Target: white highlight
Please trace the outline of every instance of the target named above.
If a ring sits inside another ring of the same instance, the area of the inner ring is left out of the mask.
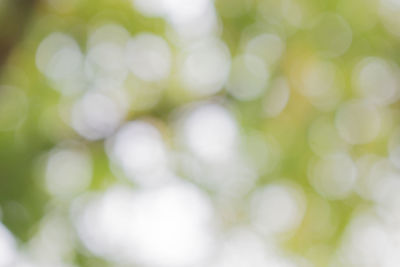
[[[226,159],[231,156],[236,146],[238,135],[238,129],[235,120],[228,110],[219,105],[213,104],[206,104],[195,109],[188,115],[184,121],[182,130],[183,132],[183,140],[186,145],[194,154],[202,159],[210,161]]]
[[[141,121],[134,121],[124,125],[108,143],[108,150],[110,158],[120,166],[121,166],[128,178],[142,186],[153,186],[162,184],[172,178],[166,173],[168,165],[167,158],[167,151],[161,135],[157,128],[147,122]]]
[[[212,206],[207,197],[194,186],[183,182],[154,190],[135,192],[123,187],[112,187],[104,195],[93,199],[77,209],[75,224],[81,239],[86,246],[94,253],[116,262],[124,262],[130,264],[137,264],[149,266],[191,266],[196,263],[201,265],[202,261],[208,257],[213,244],[210,226],[210,221],[213,216]]]
[[[96,140],[104,138],[112,134],[122,121],[125,115],[126,110],[124,109],[124,105],[115,99],[102,93],[93,90],[88,92],[80,99],[76,102],[72,109],[71,119],[72,121],[72,127],[83,137],[90,140]]]

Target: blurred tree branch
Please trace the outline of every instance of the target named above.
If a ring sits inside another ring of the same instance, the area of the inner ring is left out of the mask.
[[[15,46],[17,45],[22,38],[24,34],[25,30],[29,24],[30,19],[37,4],[40,0],[2,0],[0,3],[0,73],[6,63],[7,59]]]

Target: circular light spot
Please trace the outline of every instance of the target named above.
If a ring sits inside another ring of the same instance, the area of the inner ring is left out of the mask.
[[[164,173],[167,167],[167,151],[161,135],[157,128],[150,124],[143,121],[134,121],[124,125],[108,143],[109,149],[109,154],[112,159],[122,167],[128,178],[142,186],[152,186],[167,182],[171,177]],[[161,175],[158,175],[161,170]]]
[[[214,94],[221,90],[226,81],[229,74],[230,64],[230,54],[228,48],[222,41],[216,39],[212,39],[197,43],[187,49],[183,56],[180,73],[183,84],[188,90],[198,95],[209,95]]]
[[[182,130],[183,140],[187,147],[197,156],[203,159],[211,161],[218,160],[222,160],[227,158],[231,155],[235,148],[238,136],[238,131],[236,123],[231,114],[224,107],[214,104],[205,104],[193,110],[185,119]]]
[[[340,251],[340,253],[342,264],[353,266],[389,266],[387,258],[390,247],[390,241],[385,228],[377,219],[370,215],[364,214],[360,214],[352,220],[346,232]]]
[[[278,36],[274,34],[262,34],[255,37],[249,41],[246,45],[246,53],[253,55],[259,58],[264,60],[267,65],[271,65],[277,63],[281,57],[285,49],[285,45],[282,39]]]
[[[305,198],[303,193],[299,188],[289,185],[272,184],[256,191],[251,201],[251,206],[250,211],[253,225],[264,234],[279,234],[286,233],[296,228],[301,223],[305,210]]]
[[[49,35],[40,43],[36,53],[36,65],[40,71],[50,79],[57,81],[69,80],[74,79],[81,73],[82,65],[82,54],[76,41],[69,35],[57,32]],[[76,93],[76,89],[70,88],[64,88],[60,89],[62,93],[67,94]]]
[[[341,97],[341,91],[339,78],[339,74],[335,65],[329,61],[325,61],[320,60],[316,61],[310,61],[306,63],[301,72],[299,87],[300,93],[307,97],[311,103],[313,105],[319,109],[324,111],[328,111],[335,108]]]
[[[335,120],[335,124],[341,137],[347,142],[351,144],[363,144],[368,143],[372,141],[377,137],[380,132],[381,126],[381,117],[376,107],[370,103],[365,101],[357,100],[347,102],[342,105],[337,112]]]
[[[247,54],[235,58],[232,64],[232,68],[228,82],[226,86],[229,93],[236,98],[244,101],[253,100],[259,97],[263,92],[266,88],[269,78],[269,72],[264,62],[259,58],[252,55]]]
[[[176,42],[177,44],[182,45],[198,42],[200,42],[213,36],[218,36],[221,31],[222,27],[217,13],[215,9],[212,5],[208,5],[204,11],[193,17],[189,16],[185,17],[176,16],[178,17],[170,16],[168,18],[169,26],[167,34],[169,35],[170,39]]]
[[[122,104],[100,92],[91,91],[86,94],[74,104],[72,111],[72,127],[82,136],[90,140],[97,140],[111,135],[120,124],[125,116],[125,111]]]
[[[126,47],[125,59],[131,72],[138,77],[146,81],[157,81],[165,79],[169,76],[171,65],[171,52],[169,47],[165,40],[158,36],[146,33],[142,33],[129,40]]]
[[[298,28],[302,27],[305,20],[305,12],[304,8],[298,1],[290,0],[283,0],[281,3],[281,11],[284,18],[290,25]]]
[[[357,175],[357,169],[352,159],[346,154],[337,154],[326,155],[322,158],[310,163],[308,174],[309,181],[319,194],[331,199],[341,199],[347,197],[352,191],[356,181]]]
[[[352,32],[351,28],[345,20],[340,16],[336,14],[332,14],[328,13],[323,15],[317,20],[313,29],[314,39],[315,37],[315,43],[320,51],[323,55],[331,57],[335,57],[339,56],[343,54],[347,51],[350,46],[352,42]]]
[[[394,204],[397,202],[393,196],[397,196],[396,190],[400,187],[400,182],[395,182],[400,180],[400,174],[398,170],[393,166],[389,160],[371,156],[359,159],[359,166],[360,168],[364,167],[364,171],[363,175],[359,177],[358,188],[359,192],[363,197],[367,199],[372,200],[377,203],[385,206],[389,200]],[[394,213],[392,218],[395,218]]]
[[[50,153],[47,163],[45,176],[46,182],[46,187],[49,193],[53,195],[62,197],[74,195],[83,191],[88,187],[91,181],[92,173],[91,157],[83,148],[70,148],[57,148]]]
[[[378,58],[368,58],[363,60],[358,64],[354,78],[357,90],[361,96],[366,98],[372,102],[376,104],[385,105],[390,104],[398,100],[399,94],[399,86],[398,79],[394,70],[385,60]]]
[[[189,2],[185,0],[164,0],[164,3],[169,19],[176,22],[177,21],[184,23],[200,16],[206,11],[210,4],[210,0],[193,0]]]

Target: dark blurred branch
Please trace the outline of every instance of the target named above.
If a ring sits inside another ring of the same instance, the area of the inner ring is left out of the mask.
[[[0,8],[4,8],[0,12],[0,72],[6,63],[8,57],[13,49],[20,41],[23,37],[25,31],[27,27],[34,12],[35,7],[40,0],[5,0],[5,1]]]

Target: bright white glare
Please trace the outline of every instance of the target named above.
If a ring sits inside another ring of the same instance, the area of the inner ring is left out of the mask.
[[[174,21],[178,21],[183,23],[189,21],[202,15],[209,6],[210,4],[210,0],[194,0],[190,1],[182,0],[164,0],[165,6],[170,19]]]
[[[220,105],[214,104],[206,104],[196,108],[185,118],[182,129],[183,141],[190,150],[195,155],[207,161],[222,160],[226,159],[231,156],[237,143],[238,135],[238,129],[235,120],[230,112]]]
[[[286,233],[298,227],[301,222],[304,215],[306,203],[304,193],[297,187],[287,184],[272,184],[257,190],[253,196],[251,201],[251,205],[250,209],[252,222],[256,229],[267,235],[274,234],[279,234]]]
[[[375,104],[384,105],[390,104],[394,102],[398,99],[399,95],[399,83],[397,75],[392,67],[385,60],[378,58],[366,58],[360,62],[356,68],[356,70],[353,80],[354,78],[355,85],[360,95],[368,99]]]
[[[248,54],[236,57],[233,61],[230,76],[228,82],[226,86],[229,93],[236,98],[244,101],[253,100],[259,97],[263,93],[266,88],[269,78],[270,74],[268,69],[266,65],[263,60],[258,57]]]
[[[341,55],[345,53],[351,45],[352,41],[352,30],[347,21],[337,14],[328,13],[323,15],[318,19],[316,20],[313,31],[314,32],[315,40],[319,48],[321,53],[326,56],[332,57],[336,57]]]
[[[311,162],[309,167],[308,176],[310,182],[318,193],[330,199],[342,199],[348,196],[353,191],[357,176],[357,169],[353,161],[348,154],[341,153],[335,153],[323,157],[314,162]]]
[[[285,78],[281,77],[274,80],[271,85],[267,92],[263,102],[263,111],[267,117],[277,117],[286,107],[290,97],[290,88],[288,82]]]
[[[16,242],[13,236],[9,230],[2,224],[0,222],[0,266],[3,267],[13,266],[13,264],[17,256],[16,246]]]
[[[210,4],[210,0],[194,0],[189,2],[184,0],[132,0],[134,6],[138,11],[147,16],[154,17],[164,17],[165,19],[182,22],[186,22],[197,17],[201,16],[202,14]]]
[[[308,142],[311,149],[314,153],[320,156],[333,153],[346,151],[347,145],[340,137],[332,121],[324,117],[320,117],[315,120],[311,125],[309,129],[308,136]]]
[[[246,50],[245,48],[247,54],[251,54],[264,60],[267,65],[276,64],[280,59],[285,49],[285,44],[281,38],[277,35],[273,34],[262,34],[255,37],[249,41],[246,45]]]
[[[71,36],[63,33],[56,32],[49,35],[40,43],[36,53],[36,65],[40,71],[48,77],[48,78],[58,82],[68,80],[74,79],[81,73],[83,57],[78,44]],[[57,88],[64,94],[76,93],[78,88],[69,87],[67,88]]]
[[[341,137],[347,142],[351,144],[363,144],[371,142],[379,135],[381,128],[381,117],[379,112],[375,106],[371,103],[366,101],[358,100],[353,100],[343,104],[337,112],[335,120],[335,124]]]
[[[389,157],[391,161],[396,167],[400,169],[400,128],[397,128],[393,133],[391,137],[390,138],[388,145]]]
[[[217,12],[214,7],[210,5],[201,15],[191,18],[186,21],[179,20],[173,19],[169,21],[171,28],[167,30],[173,30],[168,33],[172,41],[184,44],[203,40],[212,36],[217,36],[221,31],[221,27]]]
[[[165,79],[169,76],[171,65],[171,51],[166,41],[162,38],[156,35],[148,33],[142,33],[129,40],[126,46],[125,60],[131,72],[138,77],[146,81],[157,81]]]
[[[72,126],[80,135],[89,140],[97,140],[111,135],[120,124],[124,118],[126,110],[124,110],[124,106],[115,99],[99,92],[94,91],[90,91],[77,101],[73,107],[71,116]]]
[[[179,183],[156,189],[157,190],[135,191],[121,187],[112,187],[103,195],[93,199],[79,208],[77,213],[74,217],[79,236],[88,249],[98,255],[114,261],[147,266],[161,266],[170,267],[200,265],[209,255],[213,248],[213,240],[211,226],[211,221],[213,217],[213,209],[208,197],[191,184]]]
[[[171,178],[166,172],[168,165],[167,150],[162,137],[157,128],[149,123],[142,121],[133,121],[124,125],[108,143],[109,156],[118,164],[121,166],[128,178],[142,186],[152,186],[161,184],[167,181]]]
[[[223,42],[217,39],[211,39],[202,41],[190,46],[184,54],[180,69],[180,73],[183,84],[188,90],[198,95],[209,95],[214,94],[221,90],[225,83],[228,77],[231,63],[229,50]]]
[[[311,104],[315,106],[319,109],[324,111],[333,109],[339,101],[341,97],[341,92],[338,86],[338,72],[336,66],[332,63],[328,61],[310,61],[305,65],[301,74],[299,87],[300,93],[307,97],[310,100]]]
[[[173,35],[171,39],[175,41],[189,41],[203,39],[217,33],[219,24],[215,8],[210,0],[193,0],[189,1],[181,0],[132,0],[135,8],[140,12],[146,16],[155,17],[162,17],[167,21],[172,30],[169,34]]]
[[[89,79],[93,79],[107,77],[116,81],[122,81],[126,78],[128,71],[125,62],[124,46],[120,44],[116,43],[111,40],[99,43],[89,48],[86,58],[85,63],[85,73]]]
[[[85,190],[91,182],[92,174],[92,165],[90,156],[83,148],[75,147],[69,148],[57,148],[50,153],[47,161],[45,177],[46,187],[49,193],[56,196],[70,196],[81,192]]]
[[[112,42],[121,45],[125,45],[128,40],[130,37],[130,33],[122,26],[117,24],[111,23],[109,24],[104,24],[90,32],[87,43],[88,47],[92,47],[105,42]]]

